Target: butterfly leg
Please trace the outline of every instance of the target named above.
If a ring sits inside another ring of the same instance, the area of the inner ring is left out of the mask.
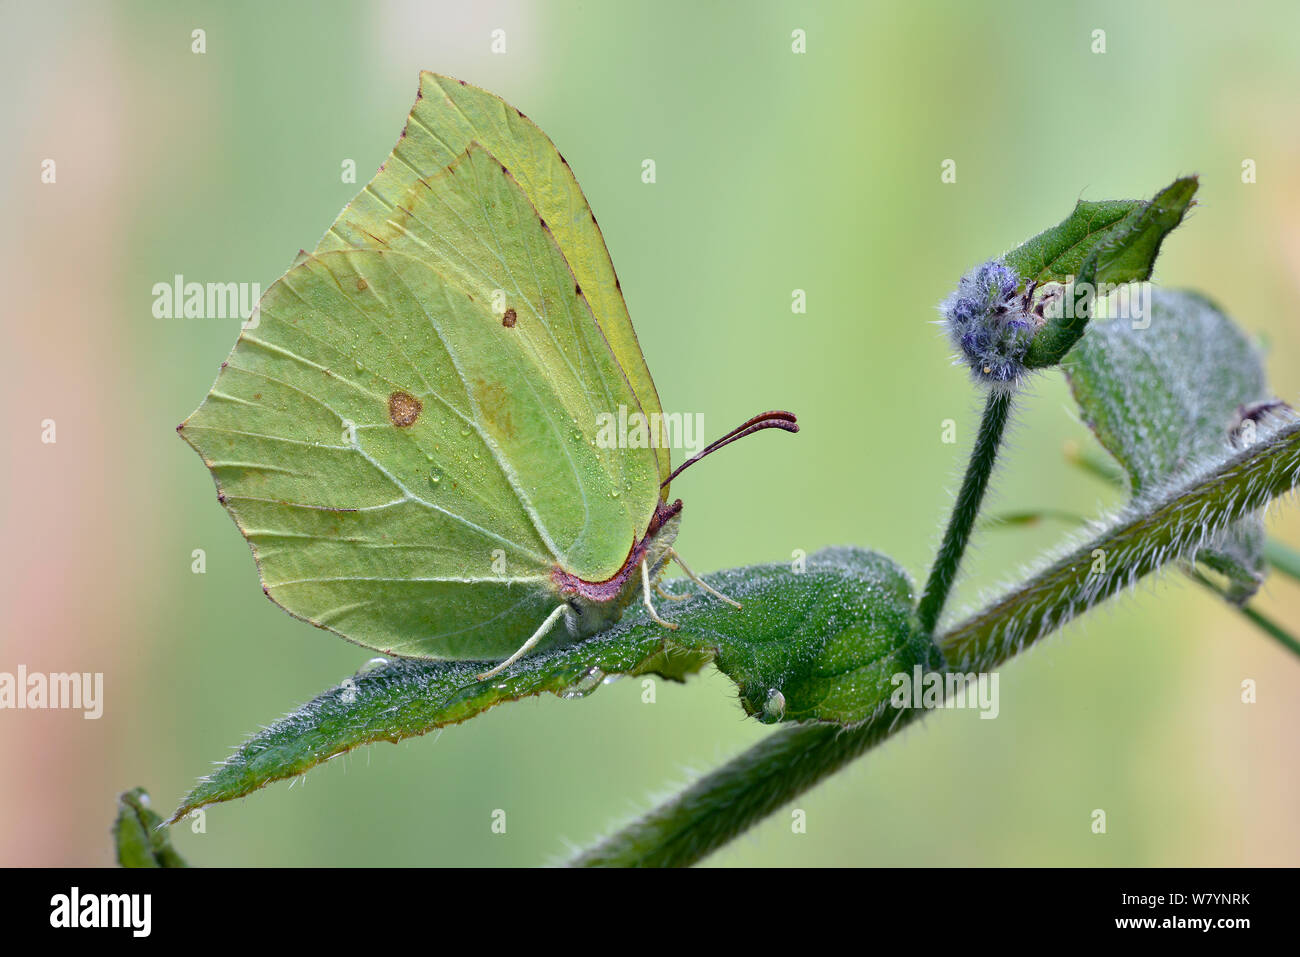
[[[686,600],[690,597],[686,595],[676,595],[665,590],[660,583],[656,582],[654,587],[657,594],[662,598],[673,601],[682,601]]]
[[[558,605],[531,637],[512,655],[504,661],[487,671],[476,676],[476,680],[485,680],[496,675],[514,663],[530,651],[551,629],[568,608],[567,604]]]
[[[652,620],[670,630],[677,630],[679,626],[661,618],[654,607],[651,598],[651,588],[647,561],[643,560],[641,564],[641,569],[643,585],[643,602]]]
[[[742,607],[740,603],[714,589],[696,575],[682,559],[675,549],[670,547],[668,553],[670,558],[675,561],[682,569],[687,577],[708,593],[738,609]]]

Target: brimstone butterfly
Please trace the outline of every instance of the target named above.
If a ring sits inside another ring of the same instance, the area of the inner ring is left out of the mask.
[[[661,625],[650,594],[674,552],[683,503],[667,499],[670,482],[682,468],[738,438],[769,427],[798,431],[793,414],[776,411],[756,416],[672,471],[659,399],[640,349],[600,230],[566,161],[536,124],[492,94],[447,77],[423,73],[418,96],[397,145],[374,179],[346,207],[312,254],[301,253],[287,273],[267,291],[201,407],[177,429],[211,468],[222,501],[251,545],[267,596],[291,613],[367,647],[400,656],[501,661],[490,676],[532,649],[590,636],[614,623],[638,596]],[[606,447],[595,440],[598,416],[622,408],[638,411],[656,431],[637,447]]]

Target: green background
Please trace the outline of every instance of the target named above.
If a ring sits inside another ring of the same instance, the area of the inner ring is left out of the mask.
[[[673,485],[686,502],[680,550],[697,571],[776,559],[836,542],[871,545],[923,576],[972,435],[979,402],[929,319],[963,270],[1064,217],[1076,200],[1147,196],[1179,174],[1202,174],[1201,204],[1166,245],[1156,278],[1205,290],[1269,344],[1273,387],[1294,403],[1300,388],[1300,133],[1295,122],[1300,9],[1288,2],[1215,4],[707,3],[142,4],[0,3],[0,182],[5,446],[0,671],[104,671],[106,712],[98,722],[67,712],[0,712],[0,864],[107,864],[115,793],[143,783],[164,812],[243,736],[356,669],[367,653],[287,616],[261,596],[253,563],[200,462],[172,431],[199,403],[237,335],[237,320],[155,319],[151,287],[180,273],[192,281],[272,283],[359,187],[340,182],[341,162],[353,158],[362,184],[395,143],[424,67],[494,90],[538,122],[569,160],[598,215],[666,411],[702,412],[710,436],[770,406],[798,412],[802,434],[761,436],[728,450]],[[780,813],[711,859],[714,864],[1300,864],[1299,663],[1198,589],[1170,576],[1094,613],[1001,672],[1001,717],[939,713],[801,799],[807,834]],[[629,679],[581,700],[530,699],[400,746],[378,745],[206,814],[204,834],[176,827],[178,848],[197,864],[534,864],[554,860],[770,732],[744,716],[727,681],[713,672],[682,687],[660,683],[652,706]],[[1036,378],[1018,412],[992,506],[1104,509],[1117,495],[1063,463],[1062,442],[1087,439],[1058,374]],[[979,534],[955,601],[967,606],[1065,533],[1049,526]],[[1300,588],[1274,578],[1260,605],[1286,622],[1300,621]],[[1279,506],[1272,530],[1300,543],[1300,520]],[[1259,682],[1258,704],[1239,702],[1245,678]],[[40,183],[42,159],[57,160],[57,184]],[[42,419],[57,420],[57,444],[40,443]],[[791,314],[792,289],[807,290],[807,314]],[[1090,832],[1095,808],[1108,812],[1108,834]],[[956,160],[957,183],[940,183],[940,163]],[[194,548],[206,550],[207,574],[190,572]],[[207,53],[190,52],[194,28],[206,29]],[[807,53],[791,53],[793,29],[807,31]],[[657,183],[641,183],[643,159],[657,161]],[[956,420],[958,443],[941,442],[943,420]],[[1240,181],[1245,158],[1257,162],[1258,183]],[[491,53],[492,30],[505,30],[507,53]],[[490,830],[496,808],[507,810],[507,834]],[[1092,30],[1105,29],[1107,52],[1092,54]]]

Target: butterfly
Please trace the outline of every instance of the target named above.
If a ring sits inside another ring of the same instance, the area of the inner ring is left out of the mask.
[[[661,575],[672,560],[704,590],[728,602],[684,565],[674,546],[684,507],[668,490],[682,470],[729,443],[767,428],[798,432],[795,415],[775,410],[753,417],[672,470],[668,427],[599,227],[568,164],[541,129],[498,97],[458,80],[426,72],[399,142],[372,181],[345,208],[312,253],[303,252],[262,298],[200,408],[177,428],[212,472],[221,500],[250,544],[267,596],[295,616],[383,653],[418,658],[501,661],[479,678],[492,677],[531,651],[579,640],[610,627],[638,598],[656,623],[673,630],[654,605]],[[635,410],[645,427],[637,442],[597,442],[597,419],[620,409]]]

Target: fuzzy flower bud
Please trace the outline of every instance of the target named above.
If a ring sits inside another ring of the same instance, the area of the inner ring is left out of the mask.
[[[940,306],[944,325],[963,362],[968,365],[976,382],[994,389],[1010,391],[1026,373],[1024,360],[1030,344],[1042,321],[1031,307],[1032,287],[1018,294],[1019,276],[999,260],[991,260],[976,267],[963,276],[956,289]]]

